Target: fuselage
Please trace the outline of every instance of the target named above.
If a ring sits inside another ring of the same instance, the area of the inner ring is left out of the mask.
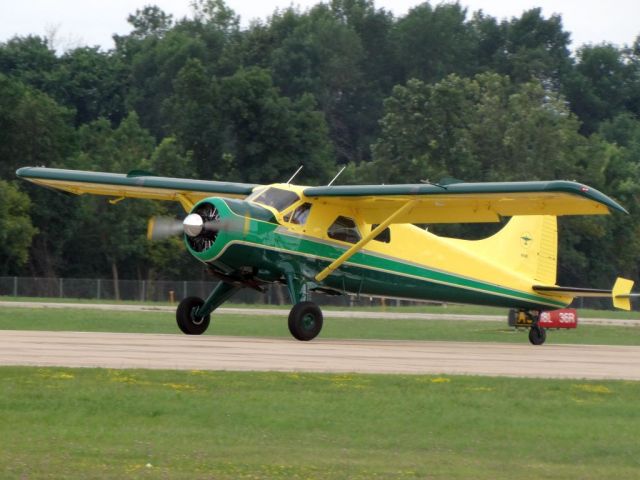
[[[541,295],[532,290],[532,280],[513,268],[496,254],[479,255],[477,248],[486,248],[463,240],[443,238],[410,224],[394,224],[367,244],[320,283],[315,276],[375,227],[364,222],[356,210],[340,208],[325,199],[306,198],[302,193],[302,186],[275,185],[259,189],[245,201],[212,197],[199,202],[194,210],[207,203],[215,207],[219,220],[226,225],[205,248],[198,251],[186,240],[187,247],[194,256],[220,274],[254,279],[260,282],[283,282],[291,276],[313,289],[343,293],[500,306],[513,308],[544,309],[564,307],[572,300],[566,297]]]

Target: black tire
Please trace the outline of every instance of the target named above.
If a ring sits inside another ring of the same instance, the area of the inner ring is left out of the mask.
[[[538,325],[535,325],[530,328],[529,333],[529,340],[531,344],[536,345],[541,345],[545,342],[546,338],[546,330]]]
[[[200,335],[206,331],[210,322],[210,314],[200,318],[195,316],[195,311],[205,303],[200,297],[187,297],[181,301],[176,310],[176,318],[178,326],[182,332],[188,335]]]
[[[288,320],[288,324],[289,330],[293,337],[301,341],[309,341],[316,337],[321,331],[323,324],[323,316],[319,307],[312,302],[299,302],[291,309]]]

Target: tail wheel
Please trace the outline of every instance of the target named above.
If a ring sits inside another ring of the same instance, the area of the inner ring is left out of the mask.
[[[288,320],[288,324],[289,330],[293,337],[302,341],[309,341],[316,337],[321,331],[323,324],[323,316],[319,307],[312,302],[299,302],[291,309]]]
[[[206,331],[210,322],[210,314],[203,317],[196,316],[197,310],[204,304],[204,300],[198,297],[187,297],[179,303],[176,313],[176,318],[178,326],[182,332],[188,335],[200,335]]]
[[[531,344],[536,345],[541,345],[545,342],[546,338],[546,330],[538,325],[532,325],[529,331],[529,340]]]

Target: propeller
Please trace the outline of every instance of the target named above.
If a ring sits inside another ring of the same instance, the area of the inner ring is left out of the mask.
[[[250,217],[246,216],[243,220],[219,219],[216,211],[215,214],[204,218],[200,213],[192,213],[188,215],[182,220],[172,217],[156,216],[149,219],[147,233],[147,238],[152,241],[163,240],[176,235],[184,234],[194,240],[200,237],[207,237],[213,240],[219,231],[242,231],[246,234],[248,226],[248,221]]]
[[[149,219],[147,231],[147,238],[153,241],[157,241],[166,239],[172,236],[177,235],[183,232],[183,222],[180,220],[173,217],[158,217],[154,216]]]

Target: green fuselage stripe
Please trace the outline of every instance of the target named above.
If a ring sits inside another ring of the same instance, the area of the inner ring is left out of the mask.
[[[529,304],[557,307],[564,307],[566,303],[553,301],[547,297],[543,297],[493,284],[471,279],[384,257],[364,251],[356,253],[352,259],[344,264],[340,269],[354,268],[361,270],[377,271],[399,279],[408,278],[432,284],[439,284],[451,288],[477,292],[494,297],[523,301]],[[245,240],[233,240],[226,245],[218,259],[225,263],[226,252],[236,245],[243,245],[254,249],[274,251],[285,255],[297,257],[295,261],[301,263],[299,257],[303,257],[302,262],[308,262],[312,259],[327,263],[332,261],[346,248],[332,247],[326,244],[305,239],[295,238],[301,248],[294,249]],[[292,237],[286,235],[276,234],[282,241]],[[335,251],[333,255],[326,251],[327,247]],[[331,278],[322,283],[331,286]],[[398,297],[397,289],[393,289]],[[363,294],[371,293],[363,290]]]

